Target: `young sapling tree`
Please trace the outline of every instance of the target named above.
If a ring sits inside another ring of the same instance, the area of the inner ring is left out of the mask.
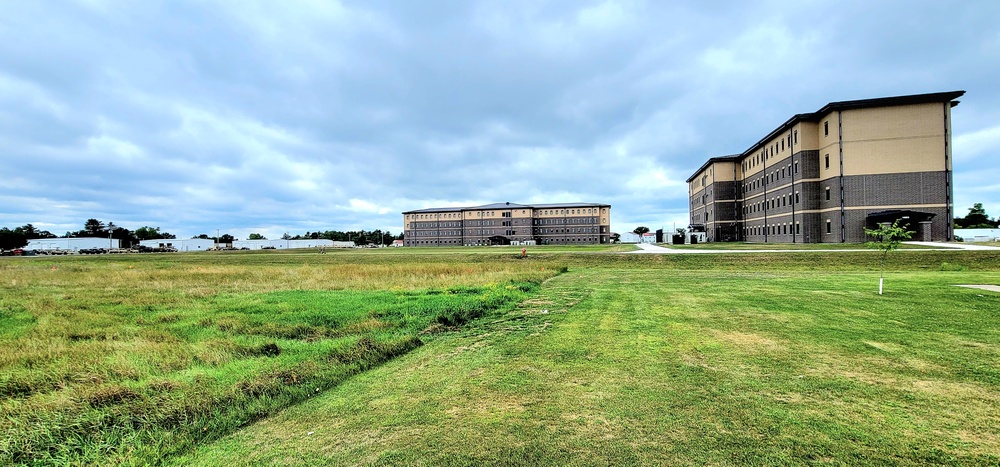
[[[902,241],[910,239],[914,232],[908,231],[903,227],[899,226],[899,219],[890,224],[880,224],[877,229],[864,229],[866,234],[875,240],[866,242],[867,247],[880,250],[882,253],[880,257],[879,295],[883,295],[883,288],[884,272],[887,259],[889,252],[898,249]]]

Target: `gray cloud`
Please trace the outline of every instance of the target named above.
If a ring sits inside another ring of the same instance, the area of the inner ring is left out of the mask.
[[[466,205],[499,201],[530,202],[579,201],[612,203],[616,230],[687,223],[686,177],[708,157],[740,152],[795,113],[810,112],[831,101],[959,89],[969,91],[954,113],[956,209],[982,201],[992,215],[1000,214],[1000,188],[989,174],[999,172],[994,155],[1000,147],[999,32],[1000,8],[991,2],[851,2],[839,4],[770,2],[705,2],[690,6],[641,1],[551,2],[144,2],[132,4],[91,0],[76,2],[20,2],[4,5],[0,30],[0,224],[12,227],[30,222],[58,233],[78,229],[91,216],[132,228],[150,224],[186,237],[219,229],[243,238],[252,231],[270,236],[328,229],[378,228],[400,230],[400,211],[439,205]]]

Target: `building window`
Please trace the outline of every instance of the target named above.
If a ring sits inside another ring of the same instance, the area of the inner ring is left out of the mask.
[[[793,166],[794,168],[794,173],[798,174],[798,162],[796,161]]]
[[[825,190],[825,200],[829,201],[830,199],[830,194],[831,192],[829,187],[826,187]]]
[[[794,203],[797,204],[800,202],[799,193],[797,192],[796,191],[794,200],[795,199]]]
[[[825,160],[825,168],[828,169],[829,169],[830,165],[830,161],[829,154],[826,154],[824,158]]]
[[[800,225],[801,224],[797,223],[795,225],[795,234],[800,234]]]
[[[824,124],[824,136],[828,136],[829,134],[829,121],[825,121]]]
[[[828,234],[832,233],[832,224],[830,220],[827,220],[826,223],[826,233]]]
[[[797,144],[798,144],[798,133],[796,129],[793,133],[794,139],[794,143]]]

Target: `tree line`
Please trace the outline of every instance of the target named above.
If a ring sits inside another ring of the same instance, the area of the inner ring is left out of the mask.
[[[996,228],[1000,227],[1000,220],[990,218],[983,207],[982,203],[976,203],[969,209],[969,213],[964,217],[958,218],[954,218],[954,222],[955,228]]]
[[[145,226],[137,228],[133,231],[116,225],[112,222],[105,223],[96,219],[88,219],[80,231],[66,231],[64,235],[58,236],[46,230],[41,230],[29,223],[23,226],[11,229],[6,227],[0,228],[0,249],[11,249],[20,248],[27,245],[29,239],[60,238],[83,238],[94,237],[118,239],[123,246],[130,246],[138,243],[142,240],[161,239],[176,239],[175,235],[163,231],[158,227]]]
[[[81,230],[65,232],[61,237],[46,230],[41,230],[30,224],[11,229],[6,227],[0,228],[0,249],[8,250],[21,248],[27,245],[29,239],[58,238],[83,238],[94,237],[118,239],[123,247],[133,246],[143,240],[166,239],[177,239],[175,235],[162,231],[160,227],[142,226],[133,231],[116,225],[112,222],[105,223],[96,219],[88,219]],[[360,245],[391,245],[393,240],[404,238],[402,234],[394,235],[390,232],[377,229],[370,231],[363,230],[351,231],[343,231],[329,230],[321,232],[307,232],[303,235],[290,236],[287,232],[280,238],[287,240],[314,239],[326,239],[336,241],[352,241]],[[226,232],[216,237],[200,234],[191,238],[211,239],[218,243],[228,244],[239,240]],[[267,239],[263,235],[251,233],[248,240]]]
[[[287,233],[283,234],[280,238],[282,240],[309,240],[324,239],[334,241],[351,241],[358,245],[391,245],[394,240],[403,240],[403,234],[394,235],[389,231],[384,231],[378,229],[370,231],[365,230],[345,231],[329,230],[325,231],[307,232],[304,234],[293,236]],[[229,243],[239,240],[228,234],[222,234],[217,241],[219,243]],[[246,240],[267,240],[267,237],[257,233],[250,233]],[[193,238],[215,239],[204,234],[202,234]]]

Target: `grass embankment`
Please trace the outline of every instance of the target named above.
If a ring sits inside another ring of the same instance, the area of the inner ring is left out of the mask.
[[[539,261],[527,262],[506,257],[400,258],[353,253],[321,255],[278,254],[234,255],[184,254],[114,257],[9,258],[0,263],[0,414],[0,463],[153,463],[202,441],[213,439],[286,406],[315,395],[356,374],[435,339],[433,333],[512,307],[529,296],[541,281],[558,273],[560,266]]]
[[[963,252],[917,252],[895,255],[884,296],[877,296],[877,273],[869,272],[875,252],[797,254],[574,257],[569,272],[546,282],[541,294],[500,318],[481,320],[300,404],[175,460],[180,465],[216,465],[229,463],[431,465],[703,465],[707,464],[994,465],[1000,463],[1000,305],[1000,295],[952,286],[957,283],[1000,283],[1000,254]]]

